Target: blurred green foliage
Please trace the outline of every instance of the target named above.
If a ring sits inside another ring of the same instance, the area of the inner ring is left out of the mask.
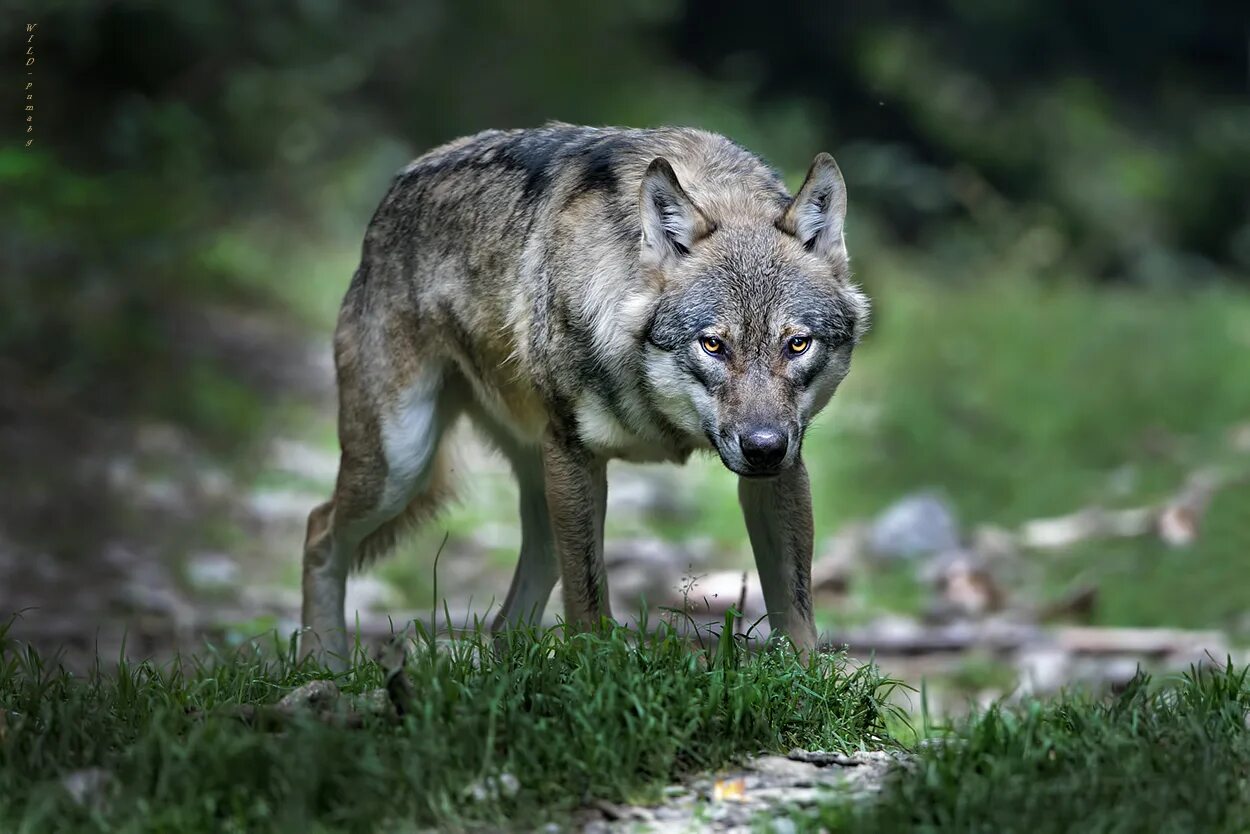
[[[6,252],[0,347],[34,375],[88,388],[99,377],[149,379],[169,369],[167,306],[196,296],[298,298],[317,244],[356,240],[392,169],[427,146],[486,127],[532,125],[551,118],[593,123],[692,123],[724,131],[796,174],[821,147],[837,152],[854,193],[854,230],[865,243],[920,246],[937,277],[958,277],[970,257],[1023,242],[1044,274],[1179,284],[1244,275],[1250,263],[1250,104],[1246,100],[1245,8],[1236,2],[1178,6],[1156,0],[1126,11],[1082,4],[947,2],[713,4],[700,0],[646,0],[572,7],[550,0],[532,3],[382,0],[365,6],[332,0],[252,4],[56,1],[0,22],[8,43],[29,20],[38,22],[35,145],[0,151],[0,238]],[[333,312],[325,303],[298,310],[324,323]]]
[[[993,246],[1030,227],[1045,231],[1055,271],[1178,285],[1216,276],[1230,262],[1243,272],[1250,264],[1250,70],[1247,58],[1248,11],[1244,3],[1212,2],[1182,5],[1151,1],[1132,5],[964,0],[769,4],[766,12],[747,0],[691,0],[683,16],[675,42],[704,72],[749,83],[761,97],[805,100],[822,135],[833,136],[858,207],[886,216],[890,227],[931,250],[959,257],[991,228],[1006,233]]]

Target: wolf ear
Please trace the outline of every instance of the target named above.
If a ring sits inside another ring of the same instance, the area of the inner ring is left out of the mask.
[[[843,236],[843,228],[846,210],[846,189],[842,175],[834,159],[828,154],[822,152],[815,157],[802,187],[777,224],[780,229],[796,237],[811,251],[825,258],[846,257],[846,251]]]
[[[662,157],[653,159],[642,178],[639,201],[642,233],[641,246],[643,263],[657,267],[669,259],[687,254],[692,244],[712,231],[716,227],[695,205],[681,185],[670,163]]]

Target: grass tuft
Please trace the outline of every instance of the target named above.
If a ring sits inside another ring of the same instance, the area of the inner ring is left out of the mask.
[[[840,801],[802,819],[801,829],[837,832],[1031,832],[1242,832],[1250,828],[1250,685],[1246,668],[1236,669],[1230,664],[1224,669],[1196,668],[1179,680],[1158,687],[1141,674],[1119,695],[1106,700],[1070,695],[1048,703],[1031,701],[1013,708],[995,706],[972,718],[941,742],[921,748],[911,765],[895,770],[878,798],[863,804]]]

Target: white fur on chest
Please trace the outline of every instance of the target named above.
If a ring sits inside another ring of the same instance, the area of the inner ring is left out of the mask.
[[[635,462],[659,462],[680,461],[684,456],[657,434],[634,432],[621,423],[599,396],[588,393],[580,397],[575,408],[579,438],[588,449],[604,457]]]

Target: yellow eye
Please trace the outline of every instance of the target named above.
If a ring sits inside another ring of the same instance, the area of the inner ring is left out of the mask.
[[[711,355],[719,355],[723,350],[723,344],[721,340],[714,336],[705,336],[700,338],[700,345],[705,352]]]
[[[790,338],[787,344],[787,348],[790,354],[795,356],[800,355],[808,350],[811,343],[811,338],[804,336],[795,336]]]

